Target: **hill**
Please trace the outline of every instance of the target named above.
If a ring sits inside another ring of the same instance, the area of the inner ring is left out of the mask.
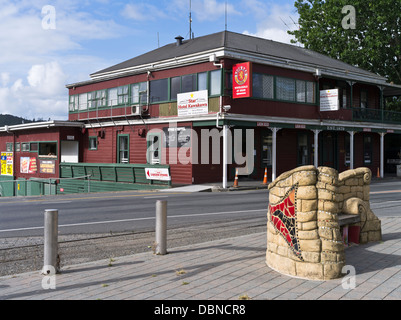
[[[0,114],[0,127],[2,127],[6,125],[10,125],[8,126],[15,125],[25,123],[29,123],[33,122],[32,120],[28,120],[21,117],[19,117],[7,114]]]

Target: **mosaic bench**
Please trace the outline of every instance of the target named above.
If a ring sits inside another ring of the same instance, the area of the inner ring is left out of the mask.
[[[381,240],[381,222],[370,209],[369,199],[371,175],[370,169],[364,168],[349,170],[339,174],[336,170],[326,167],[303,166],[282,174],[273,182],[269,186],[269,204],[267,228],[267,239],[266,262],[269,267],[284,274],[308,279],[325,280],[341,277],[343,268],[345,264],[345,247],[351,238],[353,242],[362,243]]]

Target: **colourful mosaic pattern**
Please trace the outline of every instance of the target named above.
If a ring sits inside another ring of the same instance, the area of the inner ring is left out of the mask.
[[[286,194],[279,203],[272,206],[269,203],[269,210],[270,220],[275,228],[286,241],[294,253],[299,259],[303,261],[301,251],[297,234],[296,215],[296,199],[297,185],[294,185]]]

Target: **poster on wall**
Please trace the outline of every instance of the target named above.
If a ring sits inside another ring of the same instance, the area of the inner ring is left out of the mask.
[[[252,65],[249,61],[244,63],[240,63],[233,66],[233,77],[232,81],[233,85],[233,99],[240,98],[246,98],[252,96]]]
[[[35,157],[20,157],[20,173],[25,173],[32,174],[37,172],[37,161]]]
[[[167,148],[172,148],[191,147],[191,127],[178,127],[170,126],[172,127],[167,127],[163,128],[164,136],[164,146]]]
[[[1,175],[13,176],[13,153],[11,152],[1,152]]]
[[[40,160],[40,173],[51,174],[55,174],[55,160]]]
[[[199,115],[204,114],[208,114],[208,90],[200,90],[202,91],[189,92],[185,93],[177,94],[177,108],[178,116]]]
[[[169,173],[169,169],[167,168],[145,168],[146,179],[153,180],[170,181],[171,179],[171,177]]]
[[[320,93],[320,111],[335,111],[339,110],[339,100],[338,89],[332,89],[328,90],[321,90]]]

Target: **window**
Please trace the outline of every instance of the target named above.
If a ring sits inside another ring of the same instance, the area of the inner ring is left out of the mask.
[[[277,98],[278,100],[291,101],[295,101],[295,79],[277,77],[276,80],[276,87],[277,93],[276,91]]]
[[[267,166],[271,166],[272,164],[272,134],[271,132],[266,130],[262,135],[262,168],[264,168]]]
[[[79,110],[86,110],[88,107],[88,100],[87,93],[84,93],[79,95]]]
[[[343,108],[347,108],[347,89],[343,88],[342,91],[342,106]]]
[[[28,152],[29,150],[30,144],[28,143],[22,143],[22,151],[24,152]]]
[[[369,135],[365,135],[363,139],[365,140],[363,140],[364,164],[367,165],[372,164],[372,137]]]
[[[150,101],[151,103],[155,102],[159,102],[168,101],[168,80],[167,78],[165,79],[155,80],[150,82]]]
[[[306,102],[306,82],[301,80],[296,80],[296,86],[297,98],[297,102]]]
[[[39,146],[38,148],[38,143],[36,142],[31,142],[30,145],[30,152],[38,152]]]
[[[103,107],[107,105],[106,100],[106,90],[98,90],[100,91],[96,91],[88,93],[88,104],[90,108],[94,108]]]
[[[39,145],[38,152],[39,156],[46,157],[56,157],[57,155],[57,142],[39,142],[38,145]]]
[[[13,143],[6,143],[6,151],[8,152],[12,152],[13,150]]]
[[[97,150],[97,137],[95,136],[89,136],[89,150]]]
[[[74,111],[78,110],[78,95],[73,95],[69,96],[69,111]]]
[[[221,70],[210,71],[210,90],[209,95],[213,96],[214,95],[220,95],[221,93]]]
[[[110,88],[112,89],[108,89],[108,106],[114,106],[118,104],[118,89],[116,88]]]
[[[197,78],[198,89],[199,91],[203,90],[207,90],[207,72],[201,72],[203,73],[198,73]]]
[[[118,163],[129,163],[129,135],[118,135],[118,156],[117,154],[118,160],[117,158]]]
[[[182,93],[196,91],[197,85],[197,79],[196,74],[191,74],[189,75],[185,75],[181,77],[181,83],[182,81],[181,87],[181,91]]]
[[[142,83],[137,83],[132,85],[131,90],[131,100],[132,104],[141,104],[139,105],[147,104],[147,83],[145,82],[140,82]]]
[[[16,152],[20,152],[21,151],[21,147],[20,143],[16,143],[15,146],[15,150]]]
[[[315,103],[316,95],[315,83],[313,82],[307,81],[306,84],[306,102],[309,103]]]
[[[170,93],[170,99],[173,100],[177,100],[177,94],[181,93],[181,77],[173,77],[175,78],[171,78]]]
[[[350,153],[351,149],[350,144],[350,136],[351,135],[347,134],[345,136],[345,166],[350,166]]]
[[[310,163],[310,156],[308,138],[308,134],[306,133],[298,133],[298,138],[297,157],[298,164],[299,166],[304,165],[309,165]]]
[[[160,163],[161,155],[161,147],[160,149],[161,143],[161,133],[151,133],[153,134],[148,134],[147,139],[147,162],[151,164],[158,164]]]
[[[253,76],[253,89],[252,87],[253,96],[257,98],[273,99],[274,97],[274,77],[269,75],[254,73]]]
[[[360,108],[367,108],[368,106],[368,95],[366,90],[361,90],[360,95]]]
[[[121,86],[117,88],[118,102],[119,105],[127,105],[128,103],[129,94],[128,91],[129,86],[127,85],[125,86]]]

